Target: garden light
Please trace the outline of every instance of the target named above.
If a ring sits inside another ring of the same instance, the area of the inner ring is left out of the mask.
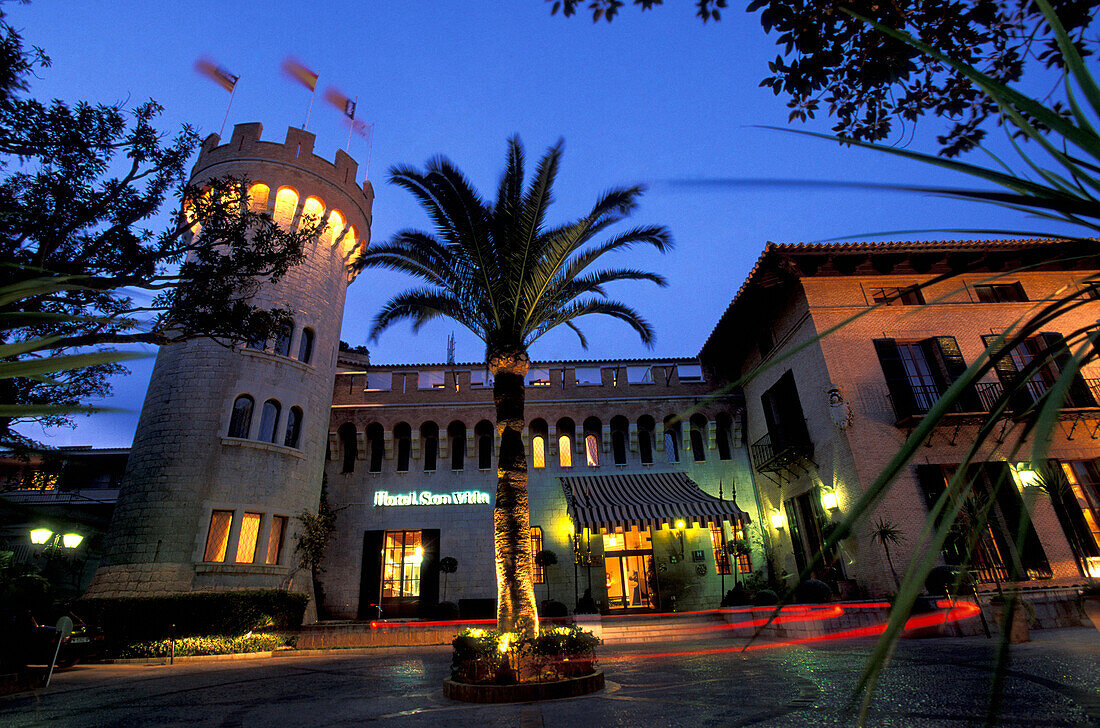
[[[53,532],[49,529],[45,528],[38,528],[30,531],[30,537],[32,544],[40,545],[44,544],[53,536]]]

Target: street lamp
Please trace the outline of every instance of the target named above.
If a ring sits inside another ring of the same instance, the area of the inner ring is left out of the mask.
[[[74,550],[79,547],[83,540],[83,535],[75,532],[70,532],[62,534],[54,532],[48,528],[41,527],[30,530],[30,539],[32,544],[46,546],[45,550],[58,549]]]

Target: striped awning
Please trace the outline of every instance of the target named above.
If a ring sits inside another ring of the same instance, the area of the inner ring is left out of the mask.
[[[682,472],[565,477],[560,478],[569,513],[576,528],[601,529],[660,528],[682,519],[685,523],[703,526],[709,523],[720,523],[725,520],[749,522],[749,516],[731,500],[722,500],[708,494]]]

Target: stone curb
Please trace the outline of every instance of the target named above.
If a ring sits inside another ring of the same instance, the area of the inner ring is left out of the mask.
[[[550,682],[507,685],[458,683],[448,678],[443,681],[443,690],[444,696],[453,700],[476,703],[508,703],[576,697],[603,690],[605,686],[604,670],[598,669],[589,675]]]

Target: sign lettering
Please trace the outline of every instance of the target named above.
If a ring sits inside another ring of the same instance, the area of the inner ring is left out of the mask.
[[[435,493],[426,490],[421,492],[411,491],[403,493],[391,493],[387,491],[375,491],[373,502],[375,507],[394,506],[429,506],[452,505],[489,505],[491,501],[488,492],[470,490],[447,493]]]

